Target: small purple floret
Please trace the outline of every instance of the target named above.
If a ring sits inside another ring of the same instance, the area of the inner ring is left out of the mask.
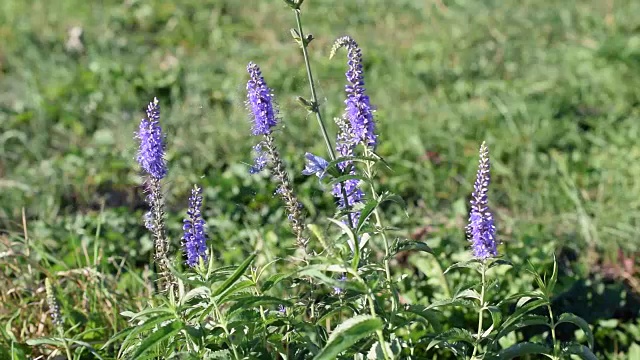
[[[322,178],[329,163],[323,158],[307,152],[305,155],[306,161],[305,168],[302,172],[303,175],[314,175],[314,174],[320,178]]]

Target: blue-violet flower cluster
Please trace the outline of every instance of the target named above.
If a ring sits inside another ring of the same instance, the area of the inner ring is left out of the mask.
[[[367,148],[374,150],[377,144],[376,126],[373,117],[373,108],[365,92],[361,50],[355,41],[347,35],[336,40],[331,52],[332,57],[340,47],[347,47],[348,68],[346,75],[348,84],[344,87],[348,97],[345,101],[346,108],[344,118],[336,120],[339,130],[336,141],[336,150],[341,157],[354,156],[354,149],[358,143],[363,143]],[[351,209],[363,199],[365,193],[359,188],[360,180],[356,179],[349,179],[339,184],[336,184],[333,189],[333,194],[338,200],[338,209]],[[355,169],[351,161],[344,161],[339,164],[339,168],[346,174],[355,175]],[[355,211],[350,214],[352,224],[357,223],[360,213]]]
[[[373,112],[374,108],[371,106],[369,97],[365,92],[361,50],[355,40],[348,36],[344,36],[336,40],[331,52],[332,56],[340,47],[347,47],[348,67],[346,74],[348,84],[344,87],[348,97],[345,101],[346,109],[345,113],[350,125],[352,140],[356,143],[362,142],[371,149],[375,149],[377,143],[376,126],[373,116]]]
[[[490,163],[488,149],[483,141],[479,153],[480,157],[476,180],[474,184],[474,190],[472,194],[469,222],[466,228],[467,233],[471,242],[474,256],[479,259],[484,259],[497,256],[496,230],[492,213],[488,206],[488,199],[487,195],[490,182]]]
[[[207,259],[207,249],[206,244],[207,236],[205,230],[205,222],[202,217],[201,213],[202,201],[202,188],[195,186],[189,199],[189,206],[187,212],[188,217],[184,219],[183,226],[184,234],[182,238],[187,260],[187,264],[191,267],[195,267],[199,262],[201,257],[205,262]]]
[[[274,98],[272,90],[268,87],[262,75],[260,68],[254,63],[250,62],[247,67],[250,78],[246,85],[247,95],[247,99],[246,103],[252,114],[252,135],[256,136],[263,135],[270,135],[273,129],[277,124],[277,119],[278,111],[274,103]],[[256,155],[253,165],[249,171],[253,174],[262,171],[267,164],[267,157],[263,149],[264,144],[260,141],[254,148]]]
[[[141,120],[139,130],[136,134],[136,138],[140,140],[140,144],[137,156],[137,161],[145,172],[156,179],[163,179],[167,173],[167,167],[165,157],[165,149],[164,138],[159,121],[160,115],[160,108],[157,97],[152,102],[148,104],[146,112],[147,118]]]

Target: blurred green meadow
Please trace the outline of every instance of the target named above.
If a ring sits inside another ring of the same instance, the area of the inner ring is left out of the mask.
[[[280,105],[283,124],[276,137],[310,221],[324,224],[335,208],[331,194],[318,186],[317,177],[302,177],[305,151],[323,154],[324,148],[317,123],[296,101],[297,96],[310,97],[303,60],[289,32],[296,20],[283,1],[186,0],[172,1],[41,1],[5,0],[0,3],[0,255],[1,323],[8,323],[0,338],[0,347],[47,333],[42,274],[58,276],[63,308],[96,341],[103,340],[124,326],[118,312],[144,304],[152,242],[141,220],[146,207],[133,137],[146,104],[155,96],[161,101],[163,130],[167,133],[169,172],[165,185],[173,250],[177,250],[189,190],[195,182],[204,188],[204,215],[210,230],[210,244],[221,264],[239,263],[249,251],[258,250],[260,264],[295,252],[285,213],[268,176],[247,173],[252,160],[249,115],[244,106],[247,62],[259,64]],[[501,250],[517,263],[550,266],[554,251],[562,268],[564,288],[557,301],[593,324],[601,357],[627,359],[630,350],[640,352],[639,308],[640,152],[640,2],[632,0],[588,0],[459,1],[306,0],[304,28],[314,35],[310,54],[325,117],[330,119],[343,113],[345,52],[329,60],[330,47],[337,37],[351,34],[363,50],[367,91],[376,110],[380,141],[378,151],[392,169],[381,172],[381,186],[404,197],[408,209],[385,208],[385,218],[398,237],[422,239],[435,249],[438,262],[429,253],[397,257],[394,272],[408,274],[404,296],[413,299],[435,293],[432,273],[436,264],[457,261],[469,250],[464,234],[468,201],[477,168],[477,149],[483,140],[489,145],[493,167],[490,204],[496,213]],[[512,277],[514,288],[531,279]]]

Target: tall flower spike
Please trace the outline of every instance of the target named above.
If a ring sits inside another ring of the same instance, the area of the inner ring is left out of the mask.
[[[348,84],[344,87],[348,97],[345,101],[346,109],[346,116],[350,123],[352,129],[355,142],[362,142],[371,149],[375,149],[377,143],[376,126],[373,116],[373,108],[370,103],[369,97],[365,92],[361,50],[355,40],[348,36],[344,36],[336,40],[331,50],[331,57],[333,57],[338,49],[342,47],[347,47],[348,67],[346,74]]]
[[[272,91],[266,84],[259,68],[256,64],[250,62],[247,67],[250,78],[247,84],[247,104],[253,115],[252,135],[266,135],[271,133],[273,127],[277,126],[277,110],[274,105],[273,100],[273,95]]]
[[[157,98],[154,98],[152,102],[148,104],[146,112],[147,118],[142,119],[140,123],[139,130],[135,137],[140,140],[140,144],[137,156],[137,160],[145,172],[156,179],[160,179],[164,178],[167,172],[167,167],[165,157],[165,150],[164,137],[162,133],[162,129],[159,122],[160,116],[160,106]]]
[[[284,201],[290,224],[296,237],[298,246],[305,249],[308,241],[303,235],[304,227],[304,222],[301,210],[302,206],[295,195],[290,181],[272,135],[273,128],[278,124],[277,116],[278,112],[274,102],[274,97],[272,91],[267,85],[258,66],[250,62],[247,67],[250,78],[247,84],[247,106],[251,112],[252,118],[252,135],[257,136],[263,135],[264,139],[253,148],[256,153],[254,164],[249,170],[252,174],[257,173],[268,166],[279,185],[277,193]]]
[[[196,185],[192,190],[189,200],[189,206],[187,212],[187,218],[184,219],[183,226],[184,234],[182,238],[187,258],[187,264],[191,267],[195,267],[199,262],[201,257],[206,262],[207,254],[205,224],[201,214],[202,200],[202,189]]]
[[[164,291],[172,279],[168,269],[168,255],[169,246],[165,231],[165,216],[163,195],[160,181],[167,175],[167,167],[165,157],[165,149],[164,136],[159,122],[160,118],[160,108],[158,99],[154,98],[152,102],[148,104],[146,112],[147,117],[141,120],[139,130],[134,137],[139,140],[139,149],[136,159],[146,174],[145,187],[147,194],[146,200],[150,207],[150,211],[144,217],[145,226],[150,230],[154,237],[155,252],[154,257],[159,277],[159,290]]]
[[[488,149],[483,141],[479,153],[480,157],[476,180],[474,184],[474,190],[472,194],[470,216],[466,231],[472,244],[474,256],[479,259],[484,259],[497,256],[496,230],[492,213],[488,206],[488,189],[490,182],[490,163]]]

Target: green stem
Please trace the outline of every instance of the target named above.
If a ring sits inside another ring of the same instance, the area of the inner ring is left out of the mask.
[[[557,356],[557,342],[555,330],[555,321],[553,315],[553,311],[552,311],[550,303],[548,303],[547,306],[550,318],[551,326],[550,326],[552,338],[553,342],[554,356]]]
[[[239,360],[240,359],[235,345],[231,339],[231,335],[229,331],[228,331],[226,319],[223,319],[223,318],[217,306],[218,305],[214,303],[214,309],[216,313],[216,317],[217,317],[224,332],[225,332],[226,338],[228,341],[229,346],[230,346],[233,352],[235,360]]]
[[[300,10],[296,9],[294,12],[296,16],[296,20],[301,43],[301,46],[311,93],[311,97],[313,105],[312,110],[314,112],[320,128],[331,160],[333,161],[336,159],[332,145],[321,114],[318,108],[318,102],[315,84],[313,77],[307,49],[308,43],[304,35],[300,14]]]
[[[313,77],[307,48],[308,42],[304,34],[301,20],[300,9],[294,9],[296,19],[298,35],[300,36],[300,43],[302,50],[304,60],[311,93],[312,106],[311,110],[315,115],[323,137],[331,161],[335,161],[336,157],[321,113],[318,106],[318,101],[316,89]],[[348,208],[348,196],[342,183],[340,183],[341,191],[346,208]],[[351,216],[347,215],[347,220],[349,225],[353,230],[354,226]]]
[[[68,341],[67,341],[62,328],[62,325],[58,325],[60,326],[57,326],[57,330],[63,342],[67,357],[68,360],[72,360],[73,359]]]
[[[373,212],[376,228],[378,228],[383,239],[385,250],[385,258],[384,262],[387,284],[392,295],[392,316],[397,310],[396,294],[392,285],[392,281],[389,262],[390,264],[389,242],[382,225],[381,216],[377,207],[375,207]],[[366,167],[366,175],[370,180],[373,176],[372,161],[365,161]],[[379,200],[379,197],[372,182],[370,187],[373,199]],[[365,144],[364,149],[365,157],[370,157],[371,153],[370,149]]]
[[[386,339],[385,341],[384,335],[381,329],[378,329],[376,332],[385,360],[388,360],[393,359],[393,355],[388,354],[386,343]],[[370,293],[367,297],[370,309],[370,312],[372,316],[377,317],[377,312],[376,314],[375,308],[373,294]]]
[[[483,314],[485,307],[485,297],[486,275],[486,269],[484,261],[481,264],[481,271],[482,281],[480,299],[480,305],[478,325],[477,338],[472,355],[472,359],[474,358],[478,350],[480,342],[480,338],[482,334],[483,324]]]

